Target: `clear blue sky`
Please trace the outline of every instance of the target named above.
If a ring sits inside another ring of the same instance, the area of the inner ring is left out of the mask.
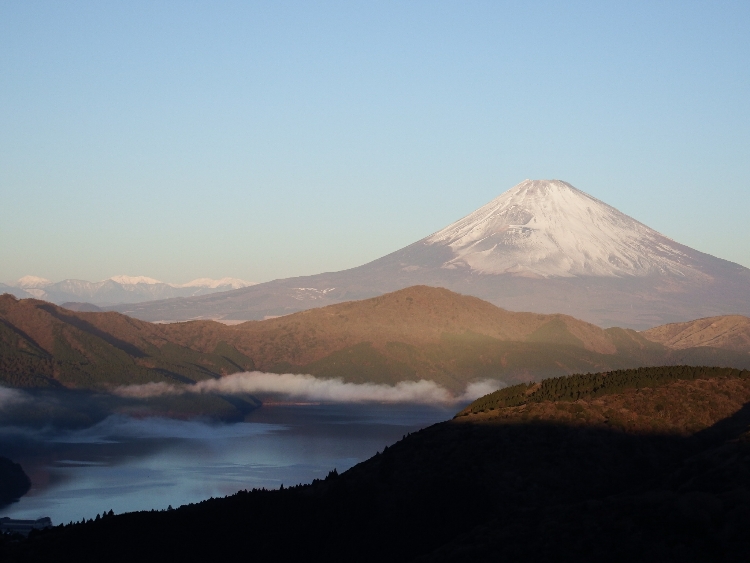
[[[263,2],[24,2],[0,2],[0,282],[32,274],[56,280],[67,278],[98,280],[116,274],[145,275],[179,283],[198,277],[232,276],[257,281],[354,267],[409,244],[474,210],[525,178],[561,178],[686,245],[750,267],[750,2]]]

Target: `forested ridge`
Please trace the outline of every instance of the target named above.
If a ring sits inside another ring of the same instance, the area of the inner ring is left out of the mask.
[[[499,408],[520,406],[530,403],[540,403],[544,401],[575,401],[579,399],[592,399],[605,395],[618,393],[628,389],[638,389],[646,387],[657,387],[674,381],[719,378],[733,378],[750,379],[750,371],[730,368],[721,368],[701,366],[659,366],[622,370],[593,374],[577,374],[546,379],[536,383],[521,384],[501,389],[478,399],[461,411],[457,416],[489,411]]]
[[[254,490],[175,509],[99,517],[33,534],[27,542],[0,544],[0,555],[10,562],[58,560],[86,561],[198,561],[246,558],[280,561],[394,561],[398,562],[489,561],[583,561],[662,562],[747,561],[750,557],[750,382],[747,373],[710,368],[679,370],[615,374],[610,387],[601,382],[614,374],[581,375],[569,379],[580,398],[572,400],[561,381],[551,383],[546,399],[458,417],[407,436],[366,461],[341,474],[332,471],[327,479],[274,491]]]

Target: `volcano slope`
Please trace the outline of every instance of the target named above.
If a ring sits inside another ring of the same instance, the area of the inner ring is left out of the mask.
[[[209,295],[118,306],[113,309],[143,320],[234,319],[240,320],[261,319],[345,301],[368,298],[414,285],[436,286],[475,296],[509,310],[567,314],[604,327],[618,326],[643,330],[662,324],[718,315],[737,314],[750,315],[750,269],[682,245],[567,183],[559,180],[525,180],[465,217],[419,241],[369,263],[348,270],[272,281],[241,289]]]
[[[3,546],[6,561],[39,561],[63,558],[73,561],[201,561],[248,556],[260,560],[301,561],[746,561],[750,555],[750,539],[746,532],[750,519],[750,371],[682,367],[645,369],[560,379],[551,383],[509,390],[509,395],[524,397],[505,407],[496,395],[493,407],[472,405],[461,415],[408,436],[339,476],[333,471],[325,480],[275,491],[256,490],[169,510],[109,516],[36,534],[24,543]],[[578,393],[576,401],[566,397],[563,388]]]

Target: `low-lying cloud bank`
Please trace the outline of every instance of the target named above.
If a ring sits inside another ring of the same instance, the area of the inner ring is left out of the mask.
[[[470,401],[505,386],[502,382],[495,380],[486,380],[469,384],[461,395],[455,395],[435,382],[426,380],[414,381],[403,381],[393,385],[366,383],[348,383],[338,379],[320,379],[311,375],[266,373],[257,371],[230,375],[218,379],[204,380],[192,385],[175,385],[161,382],[119,387],[114,391],[116,395],[129,398],[146,398],[193,393],[198,394],[220,394],[224,395],[251,394],[282,396],[290,400],[341,403],[359,403],[370,402],[385,403],[446,404]]]

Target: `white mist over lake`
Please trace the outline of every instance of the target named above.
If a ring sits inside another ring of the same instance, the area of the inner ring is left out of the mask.
[[[370,383],[350,383],[338,378],[323,379],[307,374],[280,374],[255,371],[231,374],[217,379],[209,379],[188,385],[178,385],[162,382],[123,386],[116,389],[114,394],[130,398],[147,398],[186,394],[254,394],[282,396],[289,400],[318,401],[332,403],[398,403],[435,405],[469,402],[505,386],[501,380],[485,380],[469,383],[463,393],[456,395],[433,381],[428,380],[410,381],[401,381],[393,385]]]
[[[400,404],[320,404],[264,406],[250,414],[246,422],[226,424],[157,418],[137,419],[121,416],[112,416],[89,428],[78,430],[33,430],[7,427],[0,429],[0,454],[20,463],[33,482],[31,491],[18,502],[0,509],[0,517],[28,518],[51,517],[54,524],[91,518],[112,508],[116,513],[173,507],[235,493],[239,490],[265,487],[273,489],[323,478],[334,468],[341,472],[399,440],[403,435],[451,417],[457,411],[455,406]]]

